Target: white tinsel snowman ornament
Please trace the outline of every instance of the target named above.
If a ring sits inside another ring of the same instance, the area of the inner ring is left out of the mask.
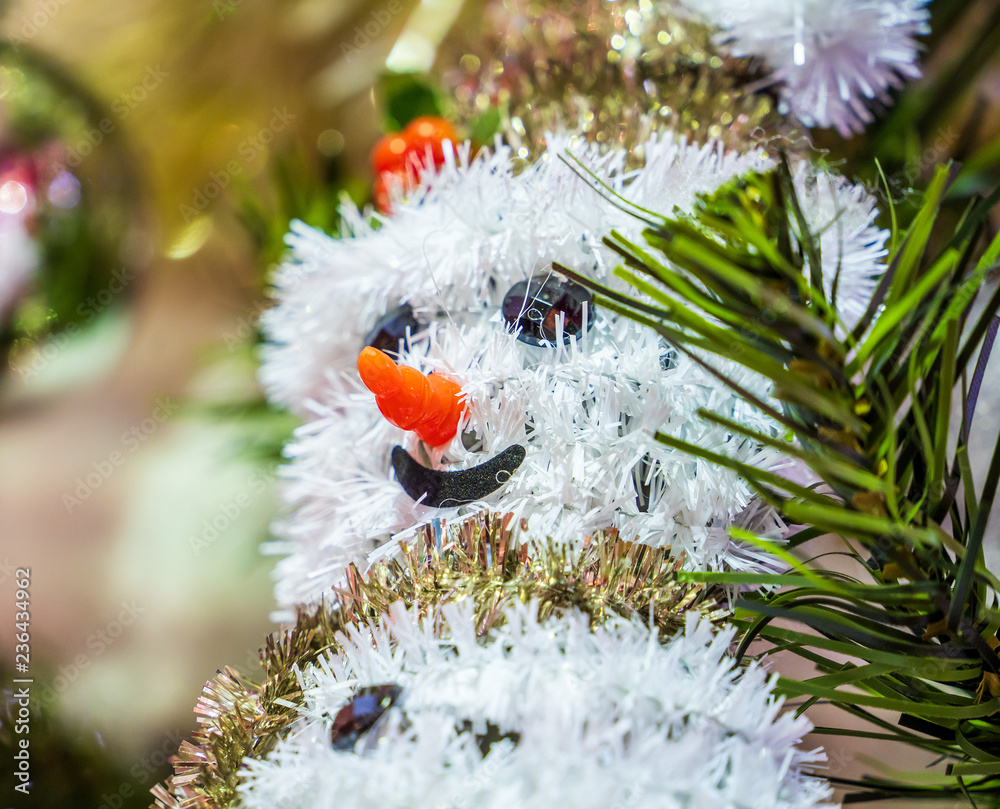
[[[539,620],[533,605],[507,607],[505,623],[481,637],[470,599],[418,620],[398,603],[378,626],[362,627],[341,638],[341,649],[302,669],[299,721],[264,759],[246,758],[239,785],[240,805],[249,809],[438,809],[572,806],[580,809],[816,809],[829,806],[830,787],[803,772],[826,758],[820,751],[804,751],[795,747],[812,727],[806,718],[781,711],[766,673],[755,665],[741,672],[725,654],[734,631],[714,633],[709,623],[689,613],[686,630],[665,643],[642,624],[613,619],[593,629],[578,612]]]
[[[752,464],[775,465],[775,455],[698,419],[696,411],[704,407],[767,433],[778,434],[774,423],[651,331],[595,305],[589,294],[557,273],[560,265],[627,289],[612,277],[618,258],[601,240],[614,229],[642,245],[642,223],[626,210],[629,204],[664,214],[689,210],[697,193],[709,192],[748,170],[768,170],[773,164],[763,152],[726,153],[716,144],[698,146],[664,133],[641,145],[642,168],[628,169],[625,151],[602,149],[566,138],[551,138],[547,152],[533,165],[515,170],[517,161],[503,145],[470,160],[467,146],[447,151],[444,167],[425,173],[417,191],[394,199],[391,216],[363,215],[350,205],[343,208],[343,231],[337,239],[296,222],[288,239],[292,254],[275,278],[277,305],[262,318],[267,343],[261,377],[271,398],[307,418],[287,450],[285,495],[291,512],[277,527],[277,600],[285,605],[314,601],[338,581],[346,564],[385,554],[417,527],[489,510],[508,514],[522,541],[576,542],[612,528],[622,540],[672,548],[694,569],[756,568],[764,561],[730,540],[726,528],[734,524],[777,538],[785,528],[737,476],[657,443],[657,430]],[[847,324],[860,317],[881,270],[886,234],[873,226],[874,202],[861,188],[801,165],[795,178],[810,227],[821,239],[826,284],[839,274],[838,306]],[[393,426],[359,376],[359,355],[370,343],[386,350],[409,377],[432,375],[455,383],[459,402],[455,435],[440,436],[442,413],[431,410],[429,434]],[[760,379],[734,364],[712,360],[714,365],[746,388],[768,395]]]

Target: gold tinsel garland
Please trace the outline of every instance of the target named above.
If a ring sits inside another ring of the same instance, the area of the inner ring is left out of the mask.
[[[522,159],[533,159],[544,150],[545,133],[563,129],[581,132],[590,140],[631,150],[665,127],[696,141],[719,140],[728,148],[744,149],[775,137],[797,140],[795,124],[778,111],[775,99],[761,89],[760,64],[729,56],[713,45],[712,32],[680,11],[673,0],[558,0],[544,3],[533,0],[478,0],[467,3],[460,19],[438,52],[437,71],[456,103],[458,119],[469,121],[493,106],[500,108],[502,135]]]
[[[516,544],[512,516],[485,512],[449,524],[441,520],[422,527],[395,557],[377,562],[363,576],[353,565],[329,604],[298,610],[293,628],[270,636],[261,652],[263,683],[256,684],[228,667],[206,685],[195,709],[201,727],[190,742],[184,742],[172,762],[175,772],[166,784],[154,788],[155,806],[165,809],[227,809],[235,804],[240,768],[245,757],[261,758],[268,754],[296,716],[301,697],[296,671],[339,647],[338,636],[352,625],[362,625],[386,615],[390,606],[400,601],[424,615],[443,604],[470,598],[475,602],[479,635],[485,635],[504,620],[504,607],[516,601],[538,603],[539,620],[564,610],[581,610],[597,625],[613,615],[647,620],[664,640],[673,637],[684,625],[686,615],[693,610],[718,625],[729,615],[720,590],[676,580],[683,559],[671,556],[670,548],[656,548],[620,541],[613,528],[591,536],[576,548],[554,543]]]

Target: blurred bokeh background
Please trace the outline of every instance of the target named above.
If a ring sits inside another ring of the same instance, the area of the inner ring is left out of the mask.
[[[57,101],[34,112],[58,129],[71,118],[68,161],[80,154],[84,201],[106,199],[112,220],[130,243],[104,262],[119,275],[95,286],[93,302],[78,330],[15,348],[0,385],[0,557],[3,592],[13,598],[13,568],[30,567],[32,665],[47,724],[53,742],[48,769],[31,798],[47,805],[116,805],[147,806],[150,787],[167,774],[166,757],[194,727],[193,707],[203,683],[224,663],[252,671],[271,622],[270,561],[257,551],[274,510],[271,424],[254,422],[253,326],[264,300],[265,254],[276,236],[249,227],[240,201],[252,198],[269,221],[282,216],[277,163],[302,195],[323,196],[316,208],[331,211],[341,187],[354,182],[361,198],[368,193],[367,152],[381,130],[371,89],[405,26],[412,26],[397,63],[425,69],[454,3],[428,3],[415,15],[413,0],[373,3],[362,0],[184,0],[116,1],[45,0],[5,4],[0,31],[9,43],[0,53],[0,99],[16,91],[32,100],[48,93]],[[13,659],[13,638],[3,632],[4,671]],[[100,153],[110,163],[83,174]],[[217,417],[231,403],[237,415]]]
[[[332,227],[339,193],[365,202],[371,193],[368,151],[384,130],[384,107],[375,88],[389,76],[430,70],[439,44],[476,11],[455,0],[14,0],[0,4],[0,101],[31,107],[37,148],[47,128],[60,134],[60,162],[79,182],[77,207],[98,223],[86,250],[68,238],[59,259],[70,269],[92,260],[104,273],[86,275],[90,303],[70,331],[49,330],[50,312],[39,307],[35,333],[11,335],[0,385],[0,580],[4,599],[12,599],[14,568],[31,568],[31,652],[52,778],[37,795],[44,806],[148,806],[149,788],[168,773],[167,758],[194,727],[193,707],[203,683],[223,664],[251,672],[271,623],[270,559],[258,551],[278,504],[273,489],[276,448],[291,422],[262,406],[254,379],[254,322],[265,301],[266,270],[280,255],[280,234],[291,215]],[[937,0],[926,76],[879,126],[849,144],[823,133],[819,145],[846,157],[845,170],[872,179],[872,154],[880,155],[888,176],[918,185],[935,164],[955,155],[965,166],[958,189],[966,195],[985,189],[1000,176],[1000,22],[994,1]],[[983,425],[998,425],[996,396],[985,396]],[[14,642],[5,628],[0,645],[6,673]],[[833,761],[849,770],[849,751]],[[102,232],[115,244],[103,254]]]

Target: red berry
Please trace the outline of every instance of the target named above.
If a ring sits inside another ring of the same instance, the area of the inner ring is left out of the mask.
[[[443,118],[434,116],[422,116],[411,121],[407,126],[402,134],[410,150],[414,153],[422,165],[426,157],[427,147],[430,147],[435,166],[441,166],[444,162],[442,144],[443,140],[449,140],[453,143],[457,143],[458,139],[457,132],[450,122]]]
[[[398,133],[394,133],[385,136],[378,141],[372,150],[370,157],[373,170],[377,175],[387,171],[391,172],[404,168],[406,164],[406,158],[409,147],[408,141]]]

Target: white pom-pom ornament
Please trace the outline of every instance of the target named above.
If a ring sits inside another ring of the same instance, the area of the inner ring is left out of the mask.
[[[715,40],[735,56],[761,58],[769,69],[790,112],[809,127],[835,127],[844,136],[861,131],[873,118],[870,108],[873,99],[888,105],[890,89],[903,81],[920,77],[917,37],[929,31],[927,0],[732,0],[680,0],[692,13],[720,29]]]

